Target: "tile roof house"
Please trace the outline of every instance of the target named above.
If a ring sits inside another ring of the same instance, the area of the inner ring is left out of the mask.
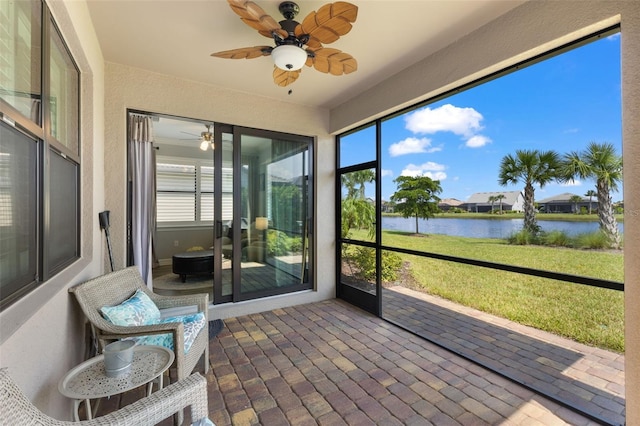
[[[472,194],[460,207],[466,211],[480,213],[495,211],[500,209],[500,204],[503,211],[509,211],[522,212],[523,210],[524,199],[523,194],[519,191],[500,191],[496,192],[481,192]],[[497,200],[491,203],[490,198],[502,195],[505,196],[501,201]]]
[[[581,196],[581,200],[576,203],[571,198],[579,195],[571,193],[562,193],[536,201],[536,203],[540,212],[553,213],[574,213],[578,212],[584,207],[587,211],[597,209],[598,203],[594,196],[590,201],[589,197]]]
[[[342,80],[339,97],[320,105],[295,103],[299,85],[289,94],[269,81],[262,86],[242,74],[252,66],[244,61],[228,61],[226,73],[215,67],[188,67],[172,56],[194,48],[188,44],[159,43],[141,30],[136,39],[123,37],[123,28],[151,24],[166,33],[180,32],[187,34],[205,27],[218,27],[227,32],[230,19],[206,12],[199,13],[197,23],[183,21],[185,9],[206,7],[219,1],[103,2],[87,0],[48,0],[48,6],[80,71],[81,184],[80,189],[80,259],[5,309],[0,312],[0,367],[9,367],[15,380],[39,409],[58,419],[70,419],[70,402],[58,393],[57,384],[63,373],[83,361],[87,334],[80,311],[68,288],[109,270],[104,240],[97,219],[98,211],[111,210],[111,228],[116,270],[126,265],[127,167],[126,156],[127,108],[185,117],[213,117],[217,122],[314,137],[316,150],[314,154],[315,228],[315,259],[323,274],[312,290],[236,304],[211,306],[210,317],[225,318],[336,298],[336,225],[335,221],[336,161],[335,135],[423,100],[431,99],[501,71],[609,27],[620,24],[622,33],[621,53],[624,178],[624,200],[628,211],[640,211],[640,121],[636,118],[640,107],[640,2],[624,0],[600,1],[593,0],[553,2],[523,1],[511,2],[512,10],[491,14],[492,9],[509,2],[488,0],[455,2],[461,24],[469,25],[465,11],[484,4],[486,21],[480,26],[450,30],[452,22],[437,17],[434,25],[444,21],[437,36],[446,42],[432,50],[426,41],[400,62],[386,58],[385,51],[411,37],[387,32],[384,21],[405,19],[393,15],[394,9],[413,15],[412,5],[432,2],[360,2],[362,22],[357,30],[383,33],[389,46],[369,45],[364,47],[387,61],[370,70],[358,70],[369,77],[363,81]],[[640,425],[640,261],[640,215],[628,214],[625,219],[625,234],[626,424]],[[153,69],[144,69],[156,56],[135,51],[136,41],[151,47],[158,44],[168,55]],[[117,20],[108,12],[117,7],[145,9],[144,19]],[[367,19],[367,5],[392,5],[378,23]],[[467,202],[472,210],[488,206],[488,193],[475,194]],[[198,79],[209,73],[221,73],[219,84],[206,83]],[[518,195],[505,191],[510,209],[520,209]],[[98,36],[98,19],[106,20],[106,34]],[[204,64],[214,48],[200,52]],[[102,8],[98,15],[90,14],[90,8]],[[192,73],[189,77],[175,75],[186,70]],[[120,62],[108,58],[119,53]],[[231,71],[241,63],[249,67]],[[447,2],[436,2],[438,9]],[[428,30],[424,24],[417,32]],[[375,73],[384,73],[380,80]]]
[[[457,199],[453,198],[444,198],[446,199],[441,199],[441,200],[438,204],[438,208],[442,211],[448,211],[452,209],[453,208],[459,208],[463,203],[463,202]]]

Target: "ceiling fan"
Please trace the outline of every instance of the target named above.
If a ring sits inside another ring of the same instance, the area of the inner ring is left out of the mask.
[[[273,74],[274,82],[281,87],[287,86],[297,80],[304,65],[312,66],[318,71],[335,75],[348,74],[357,70],[357,62],[352,56],[337,49],[325,48],[323,44],[333,43],[352,29],[352,23],[356,21],[358,8],[353,4],[341,1],[323,5],[317,12],[313,11],[300,23],[294,20],[299,11],[299,6],[291,1],[285,1],[279,4],[279,11],[286,18],[279,23],[254,2],[247,0],[227,0],[234,12],[240,16],[241,20],[264,36],[274,40],[275,46],[258,46],[241,48],[213,53],[211,56],[228,59],[250,59],[271,55],[275,64]]]
[[[213,135],[210,130],[211,126],[211,125],[207,124],[205,125],[207,130],[202,132],[201,133],[200,140],[201,138],[200,148],[201,150],[206,151],[210,145],[212,150],[213,148],[214,150],[213,139]]]

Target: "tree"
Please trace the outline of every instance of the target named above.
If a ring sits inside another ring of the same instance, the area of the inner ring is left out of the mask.
[[[570,201],[574,204],[574,208],[573,211],[575,214],[579,213],[578,207],[578,203],[582,201],[582,197],[578,195],[573,195],[570,197]]]
[[[502,200],[506,198],[504,194],[497,194],[499,195],[495,195],[489,196],[488,200],[491,204],[491,211],[493,214],[494,208],[494,204],[495,202],[499,202],[499,211],[501,215],[502,213]]]
[[[501,201],[507,197],[503,194],[499,194],[495,196],[496,200],[499,201],[499,211],[501,215],[503,211],[502,205],[503,207],[503,201]]]
[[[592,197],[597,196],[597,192],[595,190],[591,189],[585,193],[585,196],[589,197],[589,214],[592,214]]]
[[[375,172],[370,169],[365,169],[347,173],[342,176],[342,184],[347,190],[346,198],[358,198],[365,199],[365,184],[375,181]]]
[[[524,229],[536,235],[540,231],[536,221],[536,216],[534,200],[534,184],[539,185],[541,189],[548,183],[556,179],[558,175],[558,170],[560,163],[559,155],[554,151],[522,150],[517,150],[514,156],[510,154],[502,158],[501,162],[498,183],[503,186],[520,182],[524,183]]]
[[[365,199],[365,184],[375,180],[375,171],[368,169],[347,173],[342,176],[342,184],[346,192],[342,202],[342,213],[341,234],[343,238],[347,237],[350,229],[359,229],[368,228],[371,237],[375,231],[373,224],[375,221],[375,207]]]
[[[441,199],[436,195],[443,192],[439,180],[433,180],[426,176],[411,177],[409,176],[400,176],[393,181],[398,185],[396,192],[391,196],[391,200],[396,203],[396,211],[400,212],[406,219],[411,216],[415,217],[416,233],[419,234],[418,219],[420,218],[427,219],[434,216],[438,209],[438,203]]]
[[[494,209],[494,204],[497,200],[496,196],[492,195],[488,197],[488,202],[492,203],[491,204],[491,213],[493,213]]]
[[[604,143],[590,142],[585,150],[564,154],[561,175],[563,180],[571,180],[575,178],[586,179],[594,179],[596,183],[596,192],[598,203],[598,216],[601,230],[609,241],[611,248],[620,249],[621,240],[614,214],[612,204],[611,191],[618,189],[618,183],[622,181],[623,174],[622,157],[616,153],[614,146],[610,143]]]
[[[342,212],[341,235],[343,238],[347,238],[351,229],[369,229],[370,236],[375,235],[375,228],[372,226],[375,221],[375,207],[365,199],[355,198],[345,198],[342,202]]]

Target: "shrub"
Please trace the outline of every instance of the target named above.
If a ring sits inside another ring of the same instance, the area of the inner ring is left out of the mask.
[[[598,231],[591,233],[581,234],[575,237],[575,248],[592,249],[605,249],[610,248],[610,244],[608,239],[604,233],[600,231]]]
[[[527,230],[523,229],[510,235],[507,239],[509,244],[518,245],[540,244],[540,239],[539,234],[531,232]]]
[[[573,241],[565,232],[556,230],[546,233],[542,236],[543,242],[546,245],[550,246],[569,247],[573,246]]]
[[[376,258],[374,249],[367,247],[357,247],[348,255],[349,259],[357,269],[355,275],[368,281],[375,281],[376,275]],[[383,282],[391,282],[397,279],[399,270],[402,265],[402,259],[398,254],[387,251],[382,251],[382,257],[381,278]]]
[[[301,237],[289,237],[286,233],[275,230],[269,230],[267,234],[267,251],[269,256],[280,256],[301,251],[302,247],[302,241]]]

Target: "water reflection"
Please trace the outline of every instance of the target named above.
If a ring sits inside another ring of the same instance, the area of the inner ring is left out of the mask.
[[[523,229],[524,219],[468,219],[446,218],[434,218],[427,220],[419,219],[419,233],[434,234],[440,234],[476,238],[505,238]],[[538,224],[542,230],[547,232],[556,230],[564,232],[570,236],[594,232],[599,229],[599,222],[546,221],[538,219]],[[415,232],[415,218],[392,217],[384,216],[382,220],[382,229],[410,232]],[[623,223],[618,224],[620,233],[623,233]]]

